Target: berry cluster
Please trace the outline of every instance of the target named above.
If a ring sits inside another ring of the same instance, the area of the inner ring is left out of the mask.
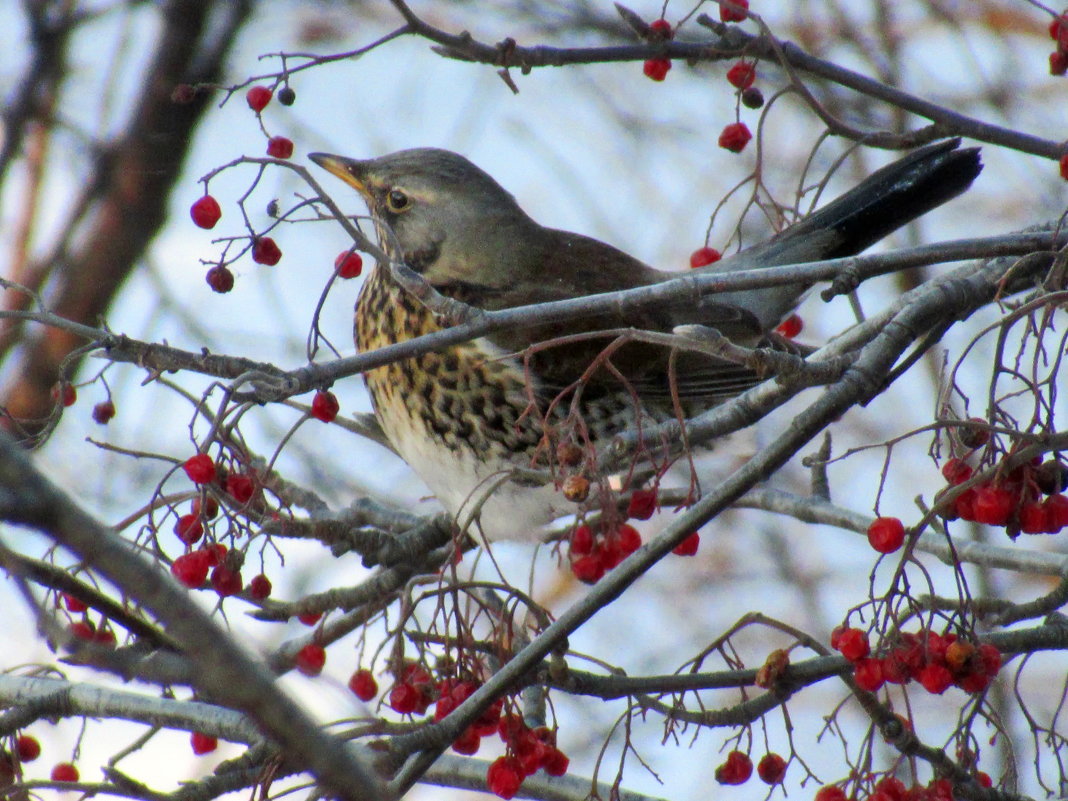
[[[506,753],[491,764],[487,772],[487,788],[503,799],[510,799],[516,795],[524,779],[543,769],[547,775],[556,777],[566,775],[569,765],[569,759],[556,745],[556,732],[543,725],[532,729],[526,725],[521,716],[513,714],[501,715],[495,731],[506,746]]]
[[[472,755],[478,752],[483,738],[497,735],[506,746],[506,753],[491,764],[487,773],[487,784],[490,790],[502,798],[513,798],[525,778],[541,769],[551,776],[562,776],[568,771],[569,759],[556,745],[555,732],[546,727],[531,728],[516,714],[503,714],[503,700],[498,699],[452,743],[452,749],[459,754]],[[405,663],[388,695],[387,703],[396,712],[407,715],[422,715],[434,704],[434,722],[442,721],[479,689],[481,683],[475,680],[450,677],[435,682],[429,671],[417,662],[410,661]],[[369,670],[359,669],[350,677],[349,688],[364,702],[372,700],[378,692],[378,684]]]
[[[40,757],[42,750],[39,742],[33,735],[19,734],[14,739],[12,750],[0,749],[0,791],[6,791],[10,794],[12,786],[21,774],[21,765],[34,761]],[[54,765],[50,772],[50,780],[57,782],[78,782],[80,777],[77,768],[69,762],[61,762]]]
[[[67,629],[68,633],[75,639],[106,647],[115,647],[117,643],[117,638],[113,629],[109,626],[106,618],[102,618],[99,627],[91,621],[88,615],[88,605],[77,597],[67,593],[60,593],[56,598],[56,608],[63,608],[72,615],[69,616],[71,621]],[[73,615],[81,615],[80,619],[74,619]]]
[[[207,193],[192,204],[189,213],[195,225],[206,230],[213,229],[222,217],[222,210],[218,201],[211,195]],[[283,255],[281,249],[271,237],[252,237],[251,255],[254,262],[269,266],[277,264]],[[219,263],[208,270],[205,279],[212,290],[218,293],[226,293],[232,290],[234,285],[234,276],[225,263]],[[257,116],[263,130],[262,112],[275,96],[274,91],[267,86],[253,86],[246,93],[246,103]],[[285,136],[268,136],[266,152],[268,156],[283,160],[290,159],[294,153],[294,142]],[[292,105],[297,95],[287,84],[279,90],[277,96],[281,104],[288,106]]]
[[[579,524],[571,532],[569,554],[572,573],[581,581],[593,585],[642,545],[641,534],[633,527],[624,522],[610,527],[602,524],[596,533],[589,525]],[[628,518],[647,520],[655,510],[656,498],[655,491],[642,491],[633,492],[628,510]],[[699,533],[693,532],[672,551],[678,556],[692,556],[697,552],[700,540]]]
[[[942,694],[951,686],[956,686],[969,693],[979,693],[985,690],[1001,668],[1002,660],[1000,651],[991,644],[975,644],[951,632],[940,634],[930,630],[899,634],[895,643],[882,657],[872,656],[866,632],[856,628],[838,627],[831,634],[831,646],[854,664],[854,679],[863,690],[874,692],[887,683],[904,685],[915,679],[931,694]]]
[[[1033,462],[999,473],[991,480],[968,488],[957,496],[952,507],[946,515],[947,519],[961,519],[1005,528],[1008,535],[1013,539],[1020,534],[1056,534],[1068,525],[1068,497],[1062,493],[1068,483],[1068,467],[1059,460],[1051,459],[1043,463],[1037,457]],[[971,480],[974,470],[961,458],[950,458],[942,467],[942,474],[950,486],[957,486]]]
[[[733,749],[727,756],[724,762],[715,768],[715,778],[718,783],[724,785],[741,785],[748,781],[753,772],[753,764],[751,758],[746,753]],[[757,766],[757,774],[764,783],[773,786],[781,783],[784,779],[788,763],[783,757],[770,751],[762,757]]]
[[[918,784],[907,787],[899,778],[886,776],[875,783],[871,792],[866,796],[869,801],[954,801],[953,785],[951,781],[944,778],[931,780],[926,786]],[[815,795],[815,801],[847,801],[850,797],[842,787],[835,785],[828,785],[819,789]],[[992,787],[992,780],[988,774],[980,771],[975,774],[975,781],[981,786],[987,788]]]
[[[764,101],[762,93],[752,85],[756,78],[756,62],[741,60],[732,66],[726,74],[728,82],[737,89],[744,105],[750,108],[760,108]],[[728,124],[722,131],[718,140],[719,146],[732,152],[741,152],[752,138],[752,134],[743,122]],[[749,0],[729,0],[720,5],[720,19],[725,22],[740,22],[748,17]],[[671,58],[658,57],[643,61],[643,74],[653,81],[663,82],[672,67]],[[649,25],[645,37],[651,43],[665,42],[673,38],[676,33],[667,19],[657,19]]]
[[[86,617],[81,620],[71,623],[68,628],[68,633],[75,638],[84,642],[89,642],[106,647],[115,647],[117,643],[115,631],[103,622],[99,628]]]

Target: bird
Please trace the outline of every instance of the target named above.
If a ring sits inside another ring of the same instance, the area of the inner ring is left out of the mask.
[[[641,311],[600,313],[579,320],[504,330],[368,370],[364,375],[376,418],[392,447],[424,481],[461,530],[483,541],[539,539],[547,523],[578,511],[582,482],[567,487],[561,476],[580,475],[594,463],[590,455],[625,429],[699,412],[737,395],[764,379],[749,368],[711,356],[632,341],[606,351],[612,338],[575,335],[627,327],[668,333],[683,325],[708,326],[741,345],[785,347],[773,332],[810,287],[798,284],[683,299]],[[484,310],[496,310],[658,284],[680,274],[656,269],[611,245],[584,235],[542,226],[494,178],[460,154],[439,148],[414,148],[364,160],[326,153],[310,153],[310,160],[357,191],[368,208],[385,255],[408,266],[440,294]],[[765,241],[701,269],[712,274],[834,258],[857,254],[898,228],[964,192],[982,169],[979,148],[961,148],[959,138],[924,146],[878,170],[843,195]],[[365,279],[355,306],[354,338],[361,353],[443,329],[445,323],[393,279],[388,264],[379,261]],[[516,476],[531,468],[548,468],[557,479],[538,487]]]

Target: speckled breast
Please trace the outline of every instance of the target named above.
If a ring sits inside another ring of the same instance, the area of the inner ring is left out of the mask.
[[[517,462],[516,456],[532,458],[541,438],[539,412],[533,408],[521,366],[513,356],[489,351],[493,346],[481,339],[392,363],[364,373],[377,417],[390,441],[405,458],[412,449],[404,445],[414,438],[432,441],[451,451],[470,454],[480,461],[503,459]],[[396,285],[380,266],[375,268],[366,280],[356,304],[355,336],[358,347],[362,353],[442,329],[428,310]]]

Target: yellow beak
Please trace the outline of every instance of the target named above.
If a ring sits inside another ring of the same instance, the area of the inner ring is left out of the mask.
[[[364,178],[367,162],[332,154],[315,152],[307,155],[316,164],[354,188],[365,198],[369,198],[370,194]]]

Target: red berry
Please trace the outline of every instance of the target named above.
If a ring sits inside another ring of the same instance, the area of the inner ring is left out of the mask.
[[[590,554],[593,548],[594,542],[592,531],[589,526],[584,525],[580,525],[575,527],[571,535],[570,542],[570,554],[577,556],[581,556]]]
[[[240,572],[229,567],[225,564],[221,564],[213,569],[211,576],[211,583],[212,587],[220,597],[228,597],[237,594],[242,590],[243,584],[242,578]]]
[[[967,521],[975,521],[975,501],[977,493],[975,488],[969,488],[959,495],[954,502],[954,509],[958,517]]]
[[[203,733],[194,731],[191,735],[191,746],[192,750],[195,755],[201,755],[215,751],[218,744],[217,738]]]
[[[52,769],[50,775],[52,781],[63,782],[77,782],[79,779],[79,773],[76,767],[70,763],[57,763]]]
[[[362,702],[368,702],[374,699],[378,693],[378,684],[370,670],[361,668],[353,674],[348,683],[350,689]]]
[[[114,630],[110,628],[101,628],[96,631],[93,638],[93,642],[99,645],[110,647],[115,647],[117,640]]]
[[[1050,38],[1054,40],[1060,49],[1068,49],[1068,15],[1062,14],[1054,18],[1048,27]]]
[[[28,735],[21,735],[17,737],[15,748],[20,762],[31,762],[37,759],[41,752],[41,747],[39,742],[35,737]]]
[[[951,673],[948,668],[943,665],[935,664],[927,664],[920,671],[917,677],[919,682],[928,693],[941,695],[953,682],[953,678]]]
[[[617,531],[617,544],[620,551],[625,555],[629,555],[641,547],[642,542],[640,533],[630,525],[622,524]]]
[[[518,736],[527,728],[522,716],[513,713],[509,713],[501,716],[498,723],[498,734],[501,740],[506,743],[510,743],[515,742]]]
[[[175,578],[183,585],[192,589],[199,588],[206,581],[211,562],[205,551],[199,550],[178,557],[172,562],[171,571]]]
[[[289,138],[281,136],[274,136],[269,139],[266,152],[269,156],[280,159],[288,159],[293,155],[294,147],[294,143]]]
[[[266,107],[272,98],[273,94],[271,89],[263,86],[254,86],[249,89],[246,95],[246,100],[250,108],[258,114]]]
[[[523,776],[530,776],[538,770],[547,751],[548,746],[533,735],[530,730],[524,730],[512,745],[521,771]]]
[[[1046,509],[1042,504],[1035,502],[1031,502],[1023,505],[1019,511],[1019,518],[1020,528],[1022,532],[1030,534],[1044,533],[1048,525]]]
[[[601,564],[606,572],[612,570],[624,559],[626,555],[619,546],[618,539],[613,538],[602,543],[599,548],[595,550],[593,555],[600,559]]]
[[[641,520],[647,520],[652,517],[656,509],[657,495],[656,490],[635,490],[632,494],[628,505],[627,516],[629,518]]]
[[[178,538],[185,544],[190,545],[198,541],[203,535],[203,525],[198,515],[192,514],[188,514],[179,517],[175,524],[174,531]]]
[[[435,722],[439,722],[453,712],[459,703],[450,693],[443,693],[436,703],[435,707],[434,718]]]
[[[884,685],[885,680],[882,660],[875,658],[864,658],[855,663],[854,679],[860,688],[869,692],[874,692]]]
[[[70,407],[77,401],[77,395],[75,387],[68,382],[62,381],[53,385],[50,392],[53,402],[59,403],[64,407]]]
[[[950,485],[958,485],[963,483],[970,479],[973,473],[973,469],[962,460],[957,458],[949,458],[941,468],[941,472],[943,476]]]
[[[323,614],[322,612],[307,612],[298,615],[299,622],[306,626],[313,626],[319,622]]]
[[[657,38],[668,39],[672,38],[673,34],[673,30],[671,24],[665,19],[661,18],[652,22],[649,27],[651,31],[657,33]]]
[[[401,681],[413,684],[415,686],[420,688],[432,684],[432,677],[426,668],[417,661],[412,660],[406,662],[401,671],[400,677]],[[467,683],[460,682],[457,686],[463,686]],[[468,697],[461,691],[462,698]]]
[[[469,727],[452,743],[451,748],[457,753],[464,755],[474,755],[479,749],[481,741],[481,737],[473,727]]]
[[[1005,487],[986,486],[977,487],[973,505],[973,513],[976,522],[1003,527],[1009,520],[1017,500],[1017,496]]]
[[[234,286],[235,280],[233,273],[225,266],[221,265],[215,265],[207,271],[205,278],[206,282],[213,291],[220,294],[225,294],[232,290]]]
[[[209,567],[215,567],[221,564],[225,558],[228,551],[227,547],[220,543],[213,543],[202,546],[199,551],[203,556]]]
[[[486,780],[487,788],[497,796],[504,799],[510,799],[515,796],[524,778],[518,760],[514,757],[501,756],[488,767]]]
[[[1063,179],[1068,180],[1068,154],[1064,154],[1066,155],[1062,155],[1059,161],[1059,167],[1060,175]]]
[[[199,453],[186,460],[183,467],[188,477],[196,484],[204,484],[212,482],[216,476],[216,467],[211,457],[203,453]]]
[[[203,229],[212,229],[222,217],[221,208],[217,200],[209,194],[205,194],[192,204],[190,211],[191,217],[195,225]]]
[[[719,137],[718,142],[719,146],[732,152],[739,153],[743,150],[751,139],[752,135],[746,125],[741,122],[726,125]]]
[[[93,641],[96,635],[95,626],[91,623],[84,621],[78,621],[71,624],[68,628],[68,632],[77,639],[89,642]]]
[[[985,643],[978,646],[978,656],[984,672],[987,676],[992,678],[998,674],[1002,665],[1002,656],[1000,650],[992,644]]]
[[[481,736],[489,736],[496,732],[503,707],[503,700],[497,699],[480,715],[472,725],[472,728]],[[473,686],[472,691],[477,688]]]
[[[803,329],[803,322],[798,314],[792,314],[776,327],[776,332],[790,340],[800,334]]]
[[[919,638],[912,634],[906,633],[901,636],[901,641],[883,660],[883,674],[886,681],[898,684],[905,684],[915,678],[924,665],[925,661],[923,646]]]
[[[696,554],[698,550],[700,542],[700,537],[698,532],[693,532],[688,536],[674,548],[672,549],[672,553],[679,556],[692,556]]]
[[[725,762],[716,768],[715,777],[717,782],[724,785],[739,785],[744,783],[750,778],[753,768],[752,762],[748,755],[736,750],[729,753]]]
[[[335,272],[340,278],[347,279],[358,277],[362,271],[362,257],[356,252],[346,251],[338,255],[335,261]]]
[[[701,267],[714,263],[722,258],[722,254],[717,250],[713,248],[705,246],[694,251],[690,256],[690,267],[695,269]]]
[[[571,568],[572,572],[581,582],[592,585],[597,583],[604,575],[606,568],[600,555],[592,553],[589,555],[583,556],[571,563]]]
[[[1061,50],[1056,50],[1049,54],[1049,71],[1051,75],[1056,76],[1065,75],[1068,70],[1068,53]]]
[[[92,419],[97,423],[103,425],[107,424],[116,415],[116,409],[114,404],[110,399],[96,404],[92,410]]]
[[[774,785],[782,782],[785,775],[787,764],[785,759],[776,753],[766,753],[757,764],[757,772],[760,779],[765,783],[769,785]]]
[[[839,625],[832,630],[830,637],[830,645],[833,650],[838,650],[842,635],[846,631],[850,629],[844,625]]]
[[[847,801],[847,796],[843,789],[835,785],[828,785],[821,788],[816,792],[814,801]]]
[[[976,780],[979,785],[985,788],[991,788],[993,785],[992,778],[986,773],[982,771],[978,771],[976,774]]]
[[[415,711],[420,704],[422,693],[412,685],[405,682],[397,684],[391,689],[388,702],[390,707],[395,711],[401,714],[409,714]]]
[[[842,630],[835,647],[848,661],[855,663],[870,654],[870,648],[866,633],[860,629],[852,628]]]
[[[252,598],[259,601],[264,600],[269,597],[273,589],[272,584],[266,575],[259,574],[251,579],[249,586],[249,593]]]
[[[755,62],[747,62],[743,60],[737,62],[727,71],[726,76],[729,83],[737,89],[744,90],[748,88],[754,83],[756,75],[755,66]]]
[[[566,774],[569,766],[569,758],[561,751],[554,746],[549,746],[542,758],[541,762],[541,766],[549,776],[559,777]]]
[[[652,80],[659,82],[665,80],[667,74],[670,70],[672,65],[670,59],[664,58],[646,60],[643,65],[643,71],[644,75]]]
[[[78,613],[85,612],[88,608],[87,604],[72,595],[63,592],[62,596],[65,608],[71,612]]]
[[[260,237],[255,240],[252,250],[252,258],[254,262],[269,266],[275,266],[281,258],[282,254],[281,250],[272,238],[268,237]]]
[[[303,675],[311,677],[318,676],[321,672],[325,664],[326,658],[326,653],[324,647],[318,644],[310,643],[299,650],[295,658],[295,666]]]
[[[876,551],[886,554],[891,553],[900,548],[904,541],[905,535],[904,525],[897,517],[878,517],[869,527],[867,532],[869,543]]]
[[[329,423],[335,419],[339,411],[339,403],[336,397],[332,392],[320,390],[314,395],[311,406],[311,415],[317,419],[325,423]]]
[[[1047,524],[1047,533],[1056,533],[1068,525],[1068,497],[1062,494],[1058,493],[1049,496],[1043,503]]]
[[[982,672],[973,672],[965,675],[957,681],[958,686],[966,692],[972,694],[977,694],[983,692],[990,684],[991,677]]]
[[[719,13],[721,21],[726,22],[738,22],[743,21],[748,17],[749,0],[722,0]]]
[[[247,475],[241,474],[231,474],[227,476],[225,488],[227,493],[239,503],[244,504],[250,501],[254,493],[255,487],[252,478]]]

